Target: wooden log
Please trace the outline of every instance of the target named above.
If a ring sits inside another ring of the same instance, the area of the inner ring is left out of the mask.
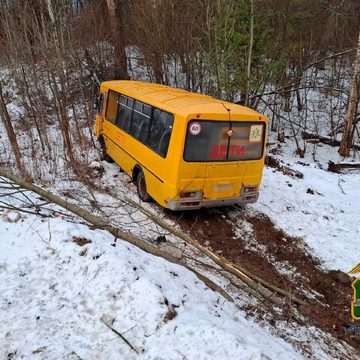
[[[265,158],[265,165],[277,169],[277,170],[282,172],[283,174],[288,176],[300,178],[300,179],[304,178],[304,174],[299,171],[291,169],[290,167],[283,165],[285,164],[280,163],[280,161],[269,155],[268,154]]]
[[[335,139],[330,139],[332,138],[325,137],[315,134],[309,133],[304,131],[302,135],[304,139],[313,144],[314,140],[318,140],[318,142],[331,146],[335,147],[340,146],[341,142]],[[352,143],[351,148],[358,150],[360,150],[360,146]]]
[[[340,173],[342,169],[350,169],[348,168],[356,169],[360,169],[360,163],[349,163],[351,162],[343,163],[335,163],[331,161],[329,161],[328,164],[328,168],[327,170],[332,172],[339,173]]]

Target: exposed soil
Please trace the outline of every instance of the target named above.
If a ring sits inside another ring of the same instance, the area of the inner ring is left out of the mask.
[[[185,212],[177,219],[182,230],[186,232],[216,253],[220,253],[223,257],[244,268],[274,285],[290,291],[295,295],[305,300],[308,305],[298,307],[299,312],[308,319],[308,322],[357,348],[360,344],[360,337],[352,336],[345,333],[345,329],[354,324],[350,312],[350,304],[353,299],[352,280],[350,276],[339,271],[331,271],[327,272],[320,268],[320,262],[306,251],[306,247],[302,239],[289,236],[275,226],[267,216],[244,209],[240,209],[232,207],[219,210],[204,210],[193,212]],[[250,230],[242,239],[235,234],[247,230],[236,231],[237,225],[237,219],[244,220],[252,225],[252,233]],[[168,215],[174,219],[176,215]],[[287,271],[281,271],[282,267]]]
[[[81,237],[75,237],[74,235],[73,239],[73,243],[74,241],[77,245],[82,246],[86,245],[87,244],[91,243],[91,240]]]

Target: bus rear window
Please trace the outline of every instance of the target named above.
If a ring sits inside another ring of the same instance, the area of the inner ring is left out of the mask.
[[[265,124],[261,122],[239,122],[217,121],[204,121],[191,120],[188,125],[184,154],[184,160],[191,162],[207,162],[228,161],[257,160],[261,158],[263,154],[264,141],[265,135]]]

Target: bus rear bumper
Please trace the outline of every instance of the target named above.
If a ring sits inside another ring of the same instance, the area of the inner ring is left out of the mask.
[[[242,195],[238,197],[227,198],[215,199],[188,200],[167,200],[167,207],[171,210],[175,211],[182,210],[194,210],[206,207],[215,207],[237,205],[235,204],[242,205],[256,202],[258,198],[259,194],[258,192],[250,194]]]

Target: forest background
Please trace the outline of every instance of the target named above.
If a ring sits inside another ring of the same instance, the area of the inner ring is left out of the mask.
[[[344,157],[357,155],[360,117],[358,110],[360,81],[360,1],[353,0],[139,0],[0,0],[0,116],[7,134],[1,135],[0,141],[11,143],[11,151],[0,152],[0,163],[15,165],[18,172],[27,177],[41,179],[47,174],[56,174],[64,171],[63,163],[77,174],[91,159],[87,156],[96,146],[92,134],[93,118],[92,99],[96,94],[99,82],[111,79],[129,79],[150,81],[182,88],[249,106],[266,114],[270,119],[270,130],[277,132],[281,142],[287,135],[295,139],[294,156],[303,157],[307,149],[309,136],[313,138],[325,137],[339,145],[339,153]],[[45,161],[47,165],[46,171],[41,164]]]

